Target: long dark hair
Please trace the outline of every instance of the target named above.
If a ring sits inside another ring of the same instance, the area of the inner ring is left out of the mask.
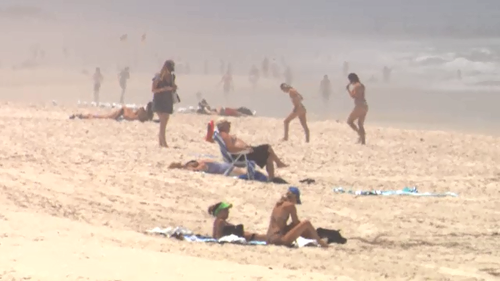
[[[350,73],[348,76],[348,80],[352,83],[359,83],[360,81],[360,80],[357,74],[353,73]]]
[[[210,206],[208,209],[208,214],[213,215],[211,216],[215,216],[214,211],[215,213],[215,211],[222,203],[223,202],[219,202],[215,204]]]

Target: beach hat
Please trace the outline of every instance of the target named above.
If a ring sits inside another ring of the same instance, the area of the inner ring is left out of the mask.
[[[293,187],[289,187],[288,191],[292,193],[296,196],[297,202],[297,204],[301,204],[300,193],[300,192],[299,188],[295,187],[291,186]]]
[[[233,205],[230,203],[225,202],[221,202],[219,205],[214,211],[213,215],[216,216],[217,216],[219,212],[225,209],[229,209],[232,208]]]

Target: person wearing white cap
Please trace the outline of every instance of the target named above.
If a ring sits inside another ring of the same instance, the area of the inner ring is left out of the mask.
[[[263,168],[265,167],[268,174],[269,181],[275,177],[274,170],[274,163],[279,168],[287,167],[287,165],[277,156],[272,148],[269,144],[264,144],[257,146],[251,146],[247,144],[243,141],[235,136],[230,135],[231,123],[225,118],[219,118],[216,124],[218,130],[221,137],[226,145],[229,152],[236,154],[242,151],[248,150],[251,152],[247,154],[247,159],[256,163],[259,167]]]

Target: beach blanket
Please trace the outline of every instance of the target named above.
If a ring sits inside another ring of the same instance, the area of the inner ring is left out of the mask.
[[[333,188],[333,192],[342,194],[345,193],[354,195],[359,196],[392,196],[396,195],[403,196],[429,197],[458,197],[458,194],[451,192],[438,193],[426,192],[420,193],[416,187],[406,187],[401,190],[366,190],[368,191],[360,190],[354,190],[350,189],[345,191],[342,187],[336,187],[338,188]]]
[[[244,238],[233,235],[226,236],[219,239],[218,240],[208,236],[194,234],[191,230],[183,227],[169,227],[165,228],[155,227],[156,228],[146,231],[147,234],[156,235],[161,235],[170,238],[174,238],[180,240],[191,242],[215,243],[222,244],[228,243],[232,244],[247,245],[267,245],[266,241],[251,241],[247,242]],[[293,244],[294,247],[299,248],[309,246],[314,246],[319,247],[318,243],[314,240],[307,239],[300,237]]]

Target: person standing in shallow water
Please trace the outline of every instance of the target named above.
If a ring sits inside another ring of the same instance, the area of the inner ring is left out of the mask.
[[[359,135],[358,143],[365,145],[366,142],[365,135],[366,135],[364,125],[365,120],[368,110],[368,105],[365,98],[365,87],[360,81],[358,76],[354,73],[350,73],[348,76],[349,83],[346,87],[346,89],[354,100],[355,106],[353,110],[349,116],[347,122],[350,127]],[[357,120],[358,126],[353,123]]]
[[[174,102],[173,95],[177,90],[177,86],[175,82],[175,76],[174,72],[175,68],[175,63],[171,60],[167,60],[164,64],[159,74],[153,79],[152,90],[154,94],[153,101],[153,109],[158,115],[160,120],[159,139],[159,143],[160,147],[168,147],[165,134],[166,134],[166,127],[170,116],[173,112],[173,106]]]
[[[119,83],[122,91],[121,93],[120,100],[120,104],[124,104],[124,97],[126,90],[127,86],[127,82],[130,77],[129,67],[125,67],[119,74]]]
[[[298,117],[302,126],[303,127],[307,144],[310,140],[310,134],[309,129],[307,123],[306,112],[306,107],[302,104],[303,98],[301,94],[291,86],[283,82],[280,86],[281,90],[289,95],[291,100],[294,107],[293,111],[289,115],[284,121],[284,136],[283,141],[287,141],[289,133],[289,125],[291,121]]]
[[[94,84],[94,102],[97,104],[99,104],[99,96],[101,85],[103,80],[103,76],[99,67],[97,67],[93,76]]]

